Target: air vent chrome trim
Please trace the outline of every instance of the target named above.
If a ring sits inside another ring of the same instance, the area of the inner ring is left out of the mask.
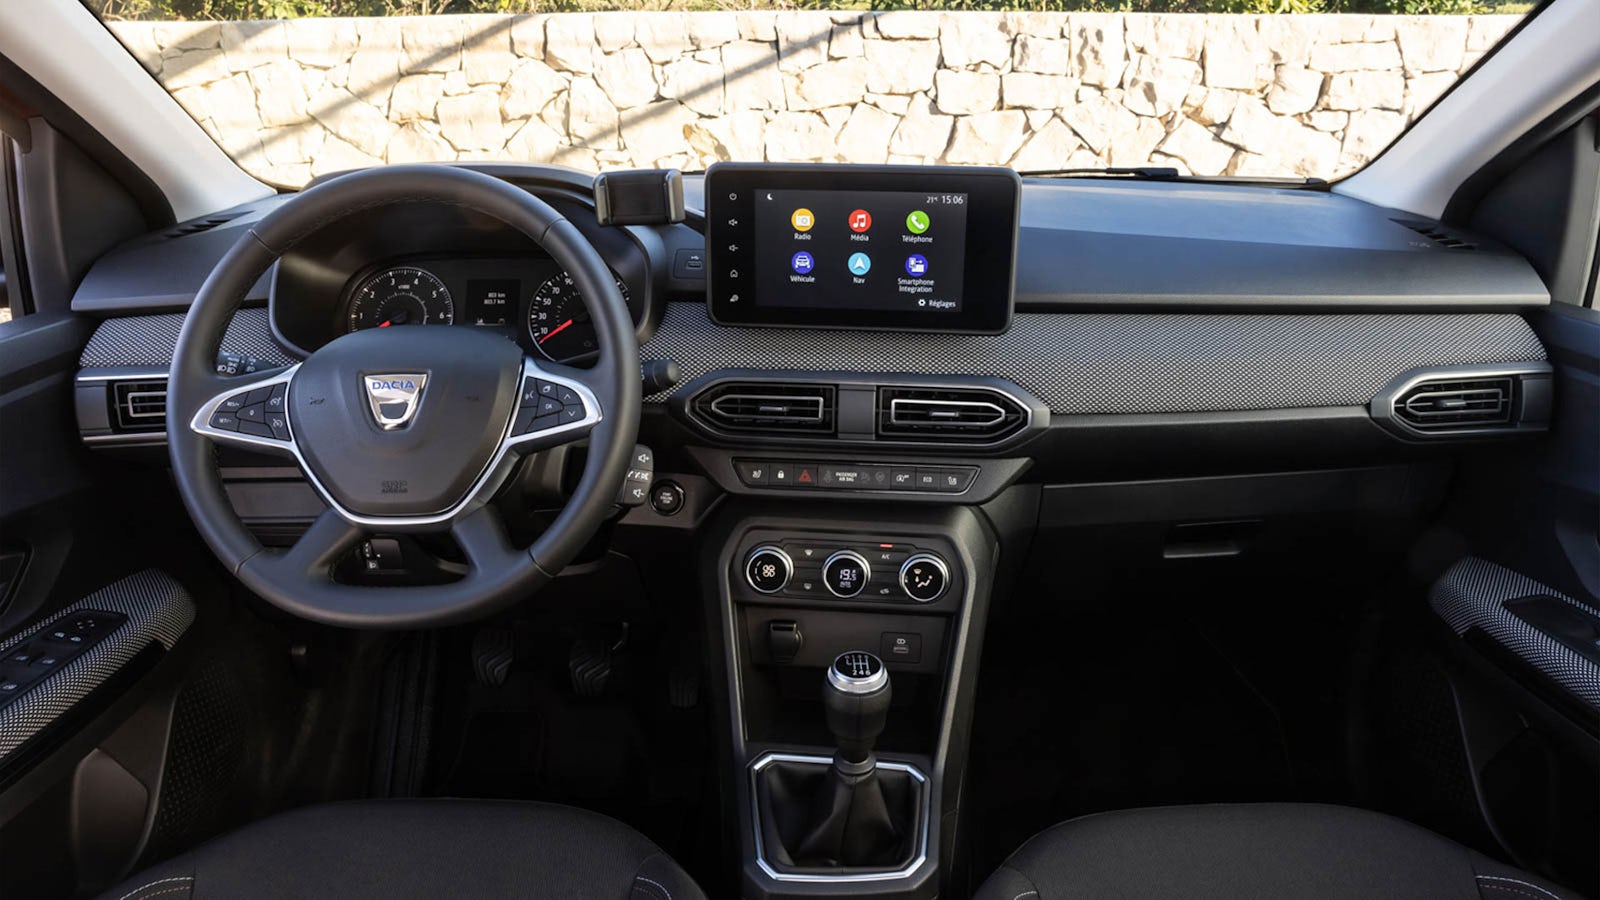
[[[1408,440],[1456,439],[1548,431],[1550,407],[1549,391],[1553,368],[1546,362],[1518,362],[1472,366],[1429,367],[1404,373],[1390,382],[1369,404],[1369,413],[1378,424]],[[1460,400],[1469,409],[1428,409],[1423,401],[1427,396],[1441,397],[1459,392],[1478,395]],[[1480,410],[1485,399],[1495,401],[1495,420],[1447,420],[1473,411],[1469,405],[1478,403]],[[1452,390],[1426,391],[1431,385],[1450,385]],[[1427,424],[1432,416],[1437,424]]]
[[[902,408],[908,408],[914,405],[933,408],[926,413],[929,418],[943,418],[956,424],[967,425],[976,428],[987,427],[1003,423],[1006,417],[1006,411],[994,403],[983,401],[966,401],[920,400],[897,398],[890,401],[890,424],[902,427],[915,427],[929,420],[927,419],[912,421],[910,417],[902,415]],[[961,414],[955,410],[959,407],[992,411],[992,417],[982,421],[966,421],[954,422]]]
[[[826,399],[821,396],[810,397],[763,394],[728,393],[717,396],[709,405],[711,410],[731,420],[746,415],[742,412],[726,410],[723,406],[731,401],[740,401],[773,404],[760,409],[769,411],[746,417],[756,421],[768,419],[783,421],[810,422],[823,422]],[[814,413],[796,416],[786,409],[780,410],[776,405],[781,403],[787,406],[815,406]]]
[[[934,442],[958,446],[981,446],[1002,442],[1029,427],[1032,412],[1027,405],[999,388],[969,384],[922,386],[885,385],[878,388],[876,433],[880,439],[920,444]]]
[[[730,436],[787,439],[809,437],[831,438],[836,432],[838,388],[832,383],[779,379],[735,379],[720,381],[692,394],[688,401],[688,410],[703,426],[716,433]]]

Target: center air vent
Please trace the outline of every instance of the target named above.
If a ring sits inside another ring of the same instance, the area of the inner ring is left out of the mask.
[[[694,409],[708,423],[722,430],[755,434],[832,434],[835,429],[836,397],[834,386],[761,382],[731,382],[720,385],[694,399]]]
[[[954,442],[988,443],[1008,436],[1026,425],[1026,411],[1013,399],[1000,392],[976,388],[937,389],[901,387],[883,387],[878,392],[878,434],[886,438]]]
[[[122,431],[149,431],[164,430],[166,423],[167,383],[163,380],[144,381],[118,381],[113,383],[113,398],[118,429]]]
[[[1395,403],[1395,415],[1419,431],[1438,431],[1460,428],[1507,425],[1511,423],[1514,379],[1510,377],[1428,381],[1417,385],[1399,397]]]

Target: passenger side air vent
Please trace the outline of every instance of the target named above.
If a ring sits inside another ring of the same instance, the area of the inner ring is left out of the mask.
[[[788,434],[831,435],[835,429],[836,407],[836,389],[833,385],[757,382],[732,382],[720,384],[694,399],[694,411],[716,429],[749,434]]]
[[[1442,248],[1454,250],[1473,250],[1477,248],[1476,244],[1462,239],[1452,234],[1436,223],[1421,220],[1393,219],[1396,223],[1426,237]]]
[[[1407,440],[1482,439],[1489,436],[1548,431],[1553,410],[1552,369],[1546,361],[1528,362],[1446,367],[1415,370],[1399,375],[1371,401],[1370,412],[1377,423]]]
[[[878,391],[878,435],[897,440],[923,440],[952,443],[990,443],[1007,437],[1027,425],[1027,412],[1017,401],[1000,392],[981,388],[934,388],[884,387]]]
[[[126,432],[164,430],[166,423],[167,383],[163,380],[144,381],[119,381],[113,383],[113,399],[118,430]]]
[[[199,233],[210,230],[235,218],[238,214],[224,214],[188,221],[162,234],[163,239],[172,239]]]
[[[1467,427],[1510,425],[1515,381],[1510,377],[1473,380],[1446,380],[1423,382],[1396,399],[1395,414],[1416,429],[1430,431]]]

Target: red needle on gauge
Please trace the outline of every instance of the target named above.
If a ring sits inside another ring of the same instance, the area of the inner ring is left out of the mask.
[[[538,344],[542,344],[550,339],[573,324],[573,319],[570,318],[550,331],[546,335],[539,339]]]

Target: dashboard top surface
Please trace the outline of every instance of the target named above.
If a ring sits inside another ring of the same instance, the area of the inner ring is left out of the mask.
[[[1548,305],[1549,292],[1524,258],[1490,241],[1333,193],[1267,187],[1070,179],[1027,179],[1022,190],[1015,299],[1017,312],[1120,311],[1300,310],[1439,311]],[[285,198],[271,198],[214,216],[225,221],[190,235],[173,230],[140,238],[108,253],[92,267],[75,293],[74,310],[100,315],[184,309],[217,260],[249,226]],[[704,238],[689,224],[611,230],[588,220],[591,230],[628,233],[641,248],[652,277],[670,272],[676,251],[704,248]],[[559,170],[498,166],[494,171],[536,190],[558,192],[573,204],[575,215],[592,215],[592,208],[573,197],[573,174]],[[704,278],[663,278],[665,300],[704,302]],[[701,178],[684,178],[686,204],[693,210],[703,209]],[[269,286],[265,278],[245,299],[265,301]]]

